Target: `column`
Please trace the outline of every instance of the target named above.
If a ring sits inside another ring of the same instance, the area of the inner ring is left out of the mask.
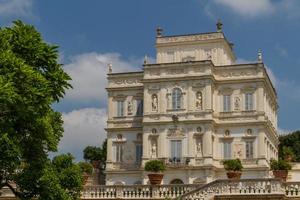
[[[206,130],[206,131],[203,136],[203,151],[204,163],[207,164],[212,164],[212,137],[212,133],[211,128],[207,129]]]

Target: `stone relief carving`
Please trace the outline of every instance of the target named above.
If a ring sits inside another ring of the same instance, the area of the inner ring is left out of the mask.
[[[245,70],[241,71],[230,71],[221,73],[221,76],[226,78],[231,77],[235,77],[248,76],[252,76],[257,75],[257,72],[253,70]]]
[[[177,42],[190,41],[201,40],[214,39],[218,38],[222,38],[223,36],[217,33],[212,33],[210,34],[196,35],[190,36],[190,35],[187,37],[183,36],[179,37],[171,37],[159,38],[157,39],[159,43]]]
[[[115,80],[114,83],[118,85],[125,84],[136,84],[141,83],[141,80],[139,79],[117,79],[119,80]]]
[[[178,69],[170,69],[166,72],[171,75],[180,74],[185,74],[186,73],[184,69],[180,68],[176,68]]]
[[[167,136],[169,137],[176,138],[181,138],[185,136],[185,134],[184,134],[182,129],[175,127],[173,128],[169,128]]]
[[[157,112],[158,110],[158,99],[156,94],[153,94],[152,97],[152,111],[153,111]]]
[[[196,94],[196,109],[198,109],[202,110],[203,109],[203,105],[202,98],[203,100],[202,96],[202,92],[198,91]]]
[[[234,100],[234,110],[240,110],[240,97],[235,97]]]
[[[234,144],[234,158],[243,159],[244,157],[244,146],[245,145],[241,144],[237,143],[239,144]]]

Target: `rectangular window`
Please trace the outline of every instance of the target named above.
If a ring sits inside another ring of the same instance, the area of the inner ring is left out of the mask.
[[[253,109],[253,93],[246,93],[245,96],[245,110],[248,111],[254,110]]]
[[[253,159],[254,155],[253,157],[253,141],[246,141],[246,159]]]
[[[231,111],[231,96],[229,95],[224,95],[223,98],[223,110],[224,112],[228,112]]]
[[[171,155],[170,155],[172,159],[180,159],[182,155],[182,141],[180,140],[172,140],[170,141],[171,145]]]
[[[136,115],[138,116],[142,116],[143,114],[143,100],[138,100],[136,101],[137,109]]]
[[[231,159],[231,142],[224,142],[223,145],[223,155],[224,159]]]
[[[115,146],[115,161],[118,162],[122,162],[123,152],[123,146],[119,144]]]
[[[124,101],[117,101],[117,117],[121,117],[124,116]]]
[[[136,144],[136,162],[137,164],[141,163],[142,159],[142,144]]]

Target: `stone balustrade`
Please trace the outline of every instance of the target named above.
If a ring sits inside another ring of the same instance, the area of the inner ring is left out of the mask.
[[[283,182],[279,179],[249,179],[233,180],[223,179],[214,181],[205,185],[194,184],[160,185],[156,186],[146,185],[117,185],[109,186],[103,185],[85,186],[80,199],[86,200],[101,199],[109,200],[118,199],[127,199],[138,200],[149,199],[153,200],[166,199],[199,200],[209,200],[215,197],[226,197],[224,196],[236,197],[251,196],[263,196],[270,197],[276,195],[284,197],[300,198],[300,182]],[[0,195],[0,199],[13,198],[14,196],[8,188],[2,188]]]
[[[290,196],[291,189],[298,187],[300,183],[294,184],[284,183],[279,179],[251,179],[231,180],[225,179],[227,180],[217,180],[196,189],[196,190],[183,194],[180,199],[187,200],[207,200],[217,196],[226,195],[224,196],[243,195],[271,195],[277,194]]]
[[[161,185],[157,186],[143,185],[122,185],[106,186],[102,185],[94,186],[86,186],[83,191],[81,199],[156,199],[175,198],[180,196],[195,189],[200,186],[197,184],[175,184],[173,185]]]

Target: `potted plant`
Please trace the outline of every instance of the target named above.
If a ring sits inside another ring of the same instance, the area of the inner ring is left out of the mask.
[[[162,161],[158,160],[153,160],[146,162],[145,167],[145,171],[151,172],[148,175],[149,180],[152,186],[153,185],[157,185],[161,184],[161,182],[163,178],[163,173],[162,173],[165,169],[166,167],[164,163]]]
[[[270,166],[272,171],[275,178],[279,178],[283,180],[284,181],[286,181],[288,173],[288,169],[289,171],[291,168],[291,166],[287,160],[280,159],[278,160],[272,159],[270,163]]]
[[[292,149],[292,148],[284,146],[282,149],[283,159],[288,160],[286,161],[291,162],[293,159],[295,155]]]
[[[87,183],[88,177],[92,174],[93,170],[93,166],[90,163],[86,162],[79,162],[78,164],[81,170],[83,178],[83,184],[85,185]]]
[[[223,163],[224,167],[227,172],[227,177],[230,179],[240,179],[240,178],[242,174],[242,172],[241,172],[243,168],[242,164],[240,160],[241,159],[233,159],[229,160],[224,160]]]

